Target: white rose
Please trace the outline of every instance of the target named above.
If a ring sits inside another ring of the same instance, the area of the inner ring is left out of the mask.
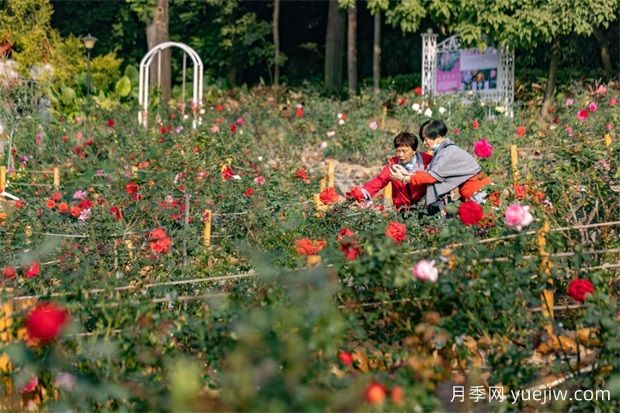
[[[439,111],[440,114],[444,114],[446,111],[447,110],[443,107],[439,107],[438,111]]]
[[[419,111],[420,109],[420,105],[418,103],[414,103],[413,105],[412,103],[412,109],[415,111]]]
[[[433,113],[431,109],[429,108],[427,108],[424,113],[425,116],[428,117],[432,117]]]

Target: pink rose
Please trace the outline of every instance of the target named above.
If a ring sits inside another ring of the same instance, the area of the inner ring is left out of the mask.
[[[489,142],[488,140],[484,139],[479,139],[474,145],[474,153],[480,158],[488,158],[492,156],[493,152],[493,147]]]
[[[618,103],[618,99],[616,97],[612,97],[609,102],[609,105],[612,106],[616,106]]]
[[[596,111],[598,108],[597,104],[595,102],[591,102],[588,106],[588,110],[593,113],[596,112]]]
[[[374,131],[375,130],[378,128],[377,122],[376,121],[372,121],[371,123],[370,121],[369,128]]]
[[[219,128],[215,123],[210,129],[211,132],[214,133],[218,133],[220,129]]]
[[[529,206],[524,206],[517,204],[512,204],[505,210],[505,222],[508,227],[514,228],[518,231],[520,231],[525,227],[529,225],[533,222],[533,217],[529,211]]]
[[[416,279],[424,281],[436,282],[438,278],[438,270],[435,266],[435,261],[422,260],[417,263],[412,270],[413,275]]]
[[[257,176],[259,177],[254,178],[254,183],[257,185],[264,185],[265,183],[265,178],[261,176]]]
[[[571,107],[574,103],[574,99],[572,98],[567,98],[565,101],[565,106],[567,107]]]
[[[588,110],[585,109],[578,111],[576,116],[578,120],[583,121],[584,121],[589,117],[589,113]]]

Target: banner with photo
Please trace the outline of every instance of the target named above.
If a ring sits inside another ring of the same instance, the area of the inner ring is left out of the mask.
[[[496,90],[498,86],[498,71],[500,60],[500,54],[498,50],[493,48],[487,48],[484,52],[474,49],[467,49],[442,52],[437,54],[437,63],[435,91],[439,94],[448,93],[471,91],[483,93]]]

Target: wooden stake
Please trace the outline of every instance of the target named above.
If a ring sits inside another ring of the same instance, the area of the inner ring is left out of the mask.
[[[53,183],[54,189],[58,191],[60,188],[60,172],[58,167],[54,167],[53,170]]]
[[[211,236],[212,218],[212,214],[210,210],[205,210],[204,215],[203,213],[204,221],[203,242],[205,246],[205,247],[210,248],[211,244]]]
[[[319,265],[321,262],[321,256],[319,255],[309,255],[307,256],[306,257],[306,265],[309,267],[311,267]]]
[[[389,206],[393,205],[392,204],[392,184],[390,181],[384,188],[383,192],[384,200],[384,205]]]
[[[612,135],[609,133],[608,133],[604,135],[604,139],[605,145],[609,147],[610,146],[612,145]]]
[[[0,192],[4,191],[6,188],[6,172],[7,174],[6,166],[0,166]]]
[[[519,179],[518,162],[518,154],[517,145],[511,145],[511,162],[513,178],[513,182],[514,184],[518,184]]]
[[[13,301],[10,299],[0,305],[0,343],[9,343],[11,340],[10,330],[12,325],[13,315]],[[0,372],[10,372],[11,368],[10,360],[7,354],[1,352],[0,357]],[[5,289],[6,293],[11,293],[13,289]]]
[[[138,171],[138,167],[136,166],[131,166],[131,174],[134,179],[137,178]]]
[[[335,164],[334,160],[328,160],[327,163],[327,184],[328,188],[334,188],[335,184]]]
[[[320,192],[321,192],[325,189],[326,189],[327,184],[326,183],[326,178],[322,178],[320,181]]]

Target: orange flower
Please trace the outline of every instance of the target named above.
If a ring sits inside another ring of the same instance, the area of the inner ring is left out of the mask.
[[[527,131],[526,127],[522,126],[518,126],[516,130],[516,133],[519,137],[523,137],[526,133]]]
[[[300,255],[315,255],[326,246],[326,242],[321,240],[316,240],[314,241],[307,238],[302,238],[295,241],[295,246],[296,252]]]
[[[391,221],[386,229],[386,235],[397,243],[400,243],[406,239],[406,228],[405,224],[400,223]]]
[[[63,202],[59,204],[58,207],[59,212],[63,214],[68,212],[69,210],[70,209],[68,204],[64,202]]]
[[[382,404],[386,397],[386,389],[383,385],[376,382],[372,382],[365,390],[365,398],[368,403],[375,405]]]
[[[156,254],[166,253],[170,251],[171,241],[170,239],[162,228],[158,228],[150,232],[150,240],[149,244],[152,252]]]
[[[478,120],[479,119],[475,119],[472,123],[472,128],[473,130],[477,130],[479,128],[480,124]]]
[[[55,204],[56,204],[54,200],[53,199],[49,199],[48,201],[47,199],[46,205],[48,209],[52,209],[55,208]]]
[[[339,198],[339,195],[335,192],[334,188],[329,187],[329,188],[324,189],[320,194],[320,198],[321,202],[325,205],[333,204],[337,202]]]

